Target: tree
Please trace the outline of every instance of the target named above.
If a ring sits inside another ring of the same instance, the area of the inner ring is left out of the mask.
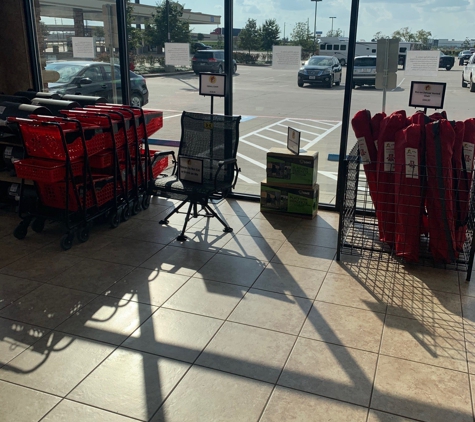
[[[310,51],[313,49],[314,40],[309,30],[308,26],[306,22],[297,22],[294,27],[291,34],[291,38],[292,44],[297,46],[301,46],[303,50]]]
[[[142,44],[142,33],[140,28],[135,28],[131,25],[133,25],[133,20],[134,20],[132,15],[134,10],[133,4],[130,4],[130,0],[127,0],[126,13],[127,30],[128,42],[128,47],[130,52],[136,50],[138,46]]]
[[[170,42],[189,43],[190,41],[190,32],[189,22],[182,20],[184,6],[177,2],[169,1],[168,14],[167,13],[166,0],[162,0],[157,6],[156,12],[152,14],[152,20],[146,27],[145,31],[146,37],[149,43],[156,46],[160,49],[164,47],[164,43],[168,41],[168,29],[170,34]],[[167,27],[167,16],[168,18],[168,28]]]
[[[343,31],[339,28],[335,30],[329,30],[326,35],[326,37],[341,37],[343,35]]]
[[[399,40],[400,41],[411,42],[415,42],[415,35],[410,31],[409,27],[405,27],[395,31],[394,31],[391,38],[394,38]]]
[[[472,47],[472,45],[471,41],[467,36],[466,38],[462,44],[462,46],[464,49],[468,49]]]
[[[197,36],[198,41],[200,41],[204,40],[204,35],[202,33],[198,33]]]
[[[245,26],[241,31],[239,35],[238,42],[240,48],[247,49],[250,55],[251,50],[255,50],[260,48],[261,43],[261,32],[257,25],[256,20],[249,18]]]
[[[379,31],[373,36],[372,41],[375,42],[373,41],[378,41],[380,39],[389,39],[390,37],[386,35],[385,35],[381,33],[383,32]]]
[[[269,19],[264,22],[261,28],[262,48],[266,51],[270,51],[273,45],[277,45],[279,41],[280,33],[280,28],[275,19]]]
[[[416,42],[420,42],[423,49],[429,49],[429,40],[432,35],[430,31],[426,31],[422,29],[419,29],[414,35],[414,39],[415,37]]]

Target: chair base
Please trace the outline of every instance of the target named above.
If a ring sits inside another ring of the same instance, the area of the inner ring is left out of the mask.
[[[233,229],[208,205],[208,201],[204,199],[198,200],[186,200],[180,203],[180,205],[174,209],[163,219],[158,222],[161,224],[169,224],[169,218],[174,214],[180,213],[180,209],[189,201],[189,206],[186,215],[184,224],[182,230],[180,234],[177,238],[177,240],[183,242],[187,240],[185,233],[188,223],[192,218],[196,218],[200,216],[204,217],[209,218],[215,217],[224,227],[223,232],[228,233],[233,232]],[[199,213],[204,210],[204,215]],[[202,208],[198,211],[198,205]]]

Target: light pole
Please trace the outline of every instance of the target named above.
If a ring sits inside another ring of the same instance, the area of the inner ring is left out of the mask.
[[[316,27],[317,9],[317,5],[319,1],[323,1],[321,0],[310,0],[315,2],[315,8],[314,25],[314,44],[313,48],[315,54],[316,51]]]
[[[333,17],[328,17],[332,20],[331,27],[331,35],[333,38],[333,22],[335,18],[336,20],[336,17],[332,16]]]

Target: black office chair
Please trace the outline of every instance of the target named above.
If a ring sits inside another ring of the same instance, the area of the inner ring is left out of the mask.
[[[151,194],[183,201],[159,223],[168,224],[170,217],[176,213],[180,213],[180,209],[188,202],[189,206],[182,231],[177,238],[180,242],[186,240],[185,232],[189,220],[199,216],[216,217],[224,227],[224,232],[234,231],[209,205],[209,199],[223,199],[235,186],[239,171],[236,158],[239,138],[239,123],[242,116],[227,116],[196,113],[183,111],[181,119],[181,138],[177,158],[172,150],[155,153],[155,160],[167,155],[173,156],[173,170],[171,175],[159,176],[154,182],[151,188]]]

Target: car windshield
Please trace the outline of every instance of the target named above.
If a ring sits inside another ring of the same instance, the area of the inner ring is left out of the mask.
[[[203,51],[199,51],[195,53],[195,57],[197,58],[204,59],[208,59],[213,58],[213,52]]]
[[[314,66],[331,66],[332,64],[332,58],[326,57],[311,57],[308,62],[307,65]]]
[[[364,67],[372,66],[376,66],[376,58],[370,57],[363,57],[359,58],[356,58],[354,62],[354,66],[366,66]]]
[[[55,71],[59,73],[60,77],[56,82],[64,82],[64,83],[68,82],[83,69],[84,66],[80,65],[73,64],[57,63],[52,64],[47,64],[46,70],[51,70]]]

